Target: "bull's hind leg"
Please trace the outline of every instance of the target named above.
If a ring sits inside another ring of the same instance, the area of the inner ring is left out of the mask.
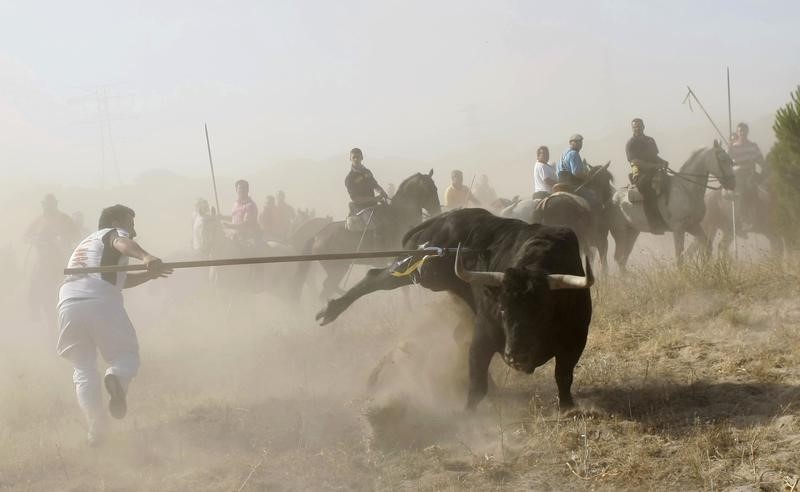
[[[333,321],[354,302],[361,297],[376,291],[383,290],[390,290],[412,284],[412,280],[410,275],[399,277],[395,277],[390,273],[388,268],[373,268],[368,271],[365,277],[340,297],[329,301],[326,307],[316,314],[316,318],[321,325],[325,325]]]

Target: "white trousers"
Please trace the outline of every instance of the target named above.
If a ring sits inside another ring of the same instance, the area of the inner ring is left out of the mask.
[[[140,363],[138,342],[134,328],[125,310],[121,299],[111,299],[75,299],[61,302],[58,307],[59,335],[57,347],[58,355],[70,361],[74,367],[73,381],[75,385],[78,402],[86,417],[90,435],[99,435],[106,431],[108,424],[108,416],[103,404],[102,384],[97,365],[97,350],[109,366],[105,374],[115,374],[126,391],[129,382],[137,374]]]

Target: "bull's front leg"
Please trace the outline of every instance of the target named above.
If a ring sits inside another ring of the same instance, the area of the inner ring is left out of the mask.
[[[575,353],[571,352],[556,355],[555,373],[555,377],[558,389],[559,399],[559,407],[561,411],[570,410],[576,406],[571,394],[571,388],[573,380],[574,369],[580,357],[580,352]]]
[[[341,297],[328,301],[327,306],[317,313],[316,319],[323,326],[333,321],[352,304],[361,297],[370,293],[381,290],[390,290],[411,284],[412,280],[410,275],[399,277],[395,277],[389,272],[389,268],[373,268],[368,271],[365,277],[346,292]]]
[[[470,347],[469,354],[469,388],[466,409],[469,411],[474,411],[478,404],[487,395],[489,380],[489,366],[493,356],[496,351],[493,344],[487,337],[480,335],[478,327],[476,325],[476,332]]]

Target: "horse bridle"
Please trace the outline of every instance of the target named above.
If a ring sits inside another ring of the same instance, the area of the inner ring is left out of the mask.
[[[715,159],[716,164],[720,173],[721,177],[710,177],[711,172],[707,172],[704,174],[696,174],[681,172],[677,172],[667,166],[666,171],[673,176],[678,177],[693,184],[705,187],[706,189],[713,190],[718,190],[723,189],[722,180],[735,178],[735,175],[730,175],[723,170],[720,161],[720,153],[725,151],[720,147],[716,147],[714,151]],[[720,182],[720,186],[712,186],[708,185],[708,180],[715,180]],[[703,178],[707,181],[704,183],[693,181],[690,177]]]

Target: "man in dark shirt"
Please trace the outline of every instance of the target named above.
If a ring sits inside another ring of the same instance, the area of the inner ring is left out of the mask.
[[[350,214],[353,215],[358,213],[367,208],[375,206],[382,200],[386,200],[388,196],[381,186],[376,181],[371,171],[362,164],[363,158],[363,152],[358,148],[353,148],[350,153],[351,169],[345,180],[345,185],[351,200],[350,207]],[[376,191],[379,196],[374,196]]]
[[[631,123],[633,135],[626,144],[626,155],[632,169],[631,181],[638,189],[644,199],[644,211],[653,233],[662,234],[666,226],[658,210],[656,191],[653,186],[653,178],[659,170],[664,168],[668,165],[667,161],[658,156],[659,151],[655,140],[651,137],[644,134],[644,124],[642,118],[634,118]]]

